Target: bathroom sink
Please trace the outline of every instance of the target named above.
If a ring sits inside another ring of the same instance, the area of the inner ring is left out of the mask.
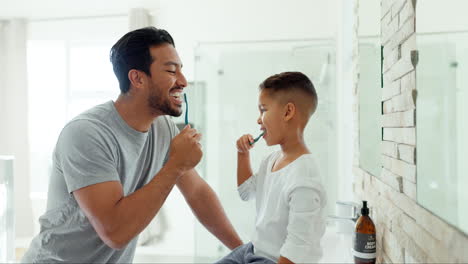
[[[327,227],[321,242],[323,250],[323,255],[319,263],[354,263],[351,251],[352,241],[352,229],[346,228],[350,232],[344,233],[335,225],[329,224]],[[161,250],[152,246],[139,246],[136,251],[134,263],[213,263],[221,257],[216,257],[208,258],[210,257],[176,256],[160,255],[156,253],[161,251]]]
[[[352,252],[352,233],[345,233],[339,232],[335,225],[327,225],[327,228],[321,242],[323,250],[323,256],[319,262],[320,263],[354,263]]]

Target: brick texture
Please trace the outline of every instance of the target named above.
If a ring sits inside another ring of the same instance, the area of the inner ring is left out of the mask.
[[[383,77],[384,85],[381,98],[383,112],[381,122],[383,133],[381,148],[382,168],[380,175],[372,175],[359,167],[359,148],[355,152],[353,173],[354,177],[353,190],[356,200],[368,200],[377,230],[377,263],[468,263],[468,236],[418,204],[417,199],[416,110],[416,97],[417,93],[416,80],[417,63],[412,59],[412,55],[417,49],[415,25],[417,17],[414,5],[417,1],[411,0],[381,0],[381,42],[383,46]],[[357,98],[358,80],[353,88],[353,94]],[[357,104],[354,109],[356,128],[358,117]]]

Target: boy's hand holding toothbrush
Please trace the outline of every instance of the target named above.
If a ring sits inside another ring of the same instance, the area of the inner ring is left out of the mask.
[[[242,136],[237,140],[237,144],[236,142],[238,152],[243,153],[248,153],[251,148],[253,148],[254,139],[252,135],[248,134],[246,134]]]
[[[250,159],[249,150],[254,147],[254,144],[263,136],[264,132],[262,132],[257,138],[253,138],[253,136],[249,134],[246,134],[242,136],[237,140],[236,144],[238,152],[237,167],[237,185],[239,186],[249,178],[253,174],[252,169],[250,163]]]
[[[237,146],[238,152],[243,153],[248,153],[248,152],[254,145],[264,134],[264,132],[262,132],[258,137],[254,139],[252,135],[248,134],[243,135],[242,137],[238,139],[237,144]]]

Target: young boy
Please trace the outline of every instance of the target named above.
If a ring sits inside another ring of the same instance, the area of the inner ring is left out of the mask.
[[[315,154],[311,154],[304,142],[303,133],[308,121],[316,109],[318,100],[314,86],[307,76],[299,72],[285,72],[268,77],[260,86],[259,104],[260,116],[257,121],[264,133],[263,137],[268,146],[281,145],[281,150],[271,154],[263,160],[257,173],[253,174],[250,163],[249,151],[254,145],[254,138],[250,135],[244,135],[237,140],[238,157],[237,180],[239,193],[242,200],[256,199],[256,224],[252,242],[238,247],[217,263],[317,263],[322,254],[320,242],[325,230],[325,212],[326,196],[314,159]]]

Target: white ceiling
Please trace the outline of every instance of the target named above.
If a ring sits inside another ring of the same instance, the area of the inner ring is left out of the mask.
[[[151,10],[156,10],[161,2],[158,0],[72,0],[0,0],[0,19],[19,18],[37,19],[50,18],[73,17],[112,15],[118,15],[127,14],[129,9],[133,8],[144,7]],[[167,2],[171,0],[161,0]]]

